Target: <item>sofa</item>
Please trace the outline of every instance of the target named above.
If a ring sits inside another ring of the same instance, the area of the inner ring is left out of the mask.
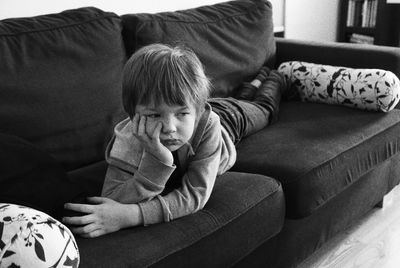
[[[299,61],[357,68],[379,68],[400,75],[400,48],[296,40],[274,37],[271,4],[265,0],[238,0],[185,10],[152,14],[141,13],[118,15],[91,6],[57,13],[27,18],[13,18],[0,21],[0,119],[1,177],[0,202],[22,205],[44,212],[59,221],[65,212],[62,203],[100,194],[107,165],[104,159],[105,148],[116,123],[128,116],[122,109],[121,93],[121,73],[127,58],[140,47],[154,42],[188,46],[196,52],[213,84],[212,97],[233,96],[243,82],[251,81],[263,65],[277,69],[282,62]],[[126,229],[96,238],[74,237],[80,255],[79,267],[295,267],[333,237],[347,228],[376,206],[382,206],[383,197],[400,182],[400,112],[397,108],[386,113],[297,100],[282,100],[277,122],[242,140],[237,147],[238,157],[233,169],[218,177],[210,199],[203,209],[191,215],[165,223]],[[66,267],[78,267],[76,261],[67,263]],[[0,235],[0,250],[5,246]]]

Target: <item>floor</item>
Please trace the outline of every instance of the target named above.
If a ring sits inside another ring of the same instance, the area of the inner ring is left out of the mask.
[[[383,208],[375,208],[353,226],[327,243],[319,250],[302,263],[298,268],[381,268],[400,268],[400,186],[396,186],[389,194],[385,196]]]

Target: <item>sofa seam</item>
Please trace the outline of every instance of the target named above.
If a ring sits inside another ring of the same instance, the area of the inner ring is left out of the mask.
[[[232,264],[233,267],[245,258],[249,256],[253,251],[252,250],[248,250],[244,256]],[[265,243],[267,241],[274,237],[276,236],[274,236],[272,237],[266,238],[262,240],[258,243],[257,244],[255,248],[257,248],[261,245]],[[284,226],[286,217],[284,212],[284,221],[282,222],[282,226],[278,232],[275,235],[279,234],[282,230]],[[284,196],[284,191],[283,194]],[[286,204],[285,207],[286,209]]]
[[[190,21],[174,20],[162,19],[160,18],[143,20],[143,22],[149,23],[154,21],[161,22],[177,23],[182,24],[195,24],[204,25],[221,22],[221,21],[225,21],[230,19],[239,17],[245,15],[249,14],[254,11],[251,11],[247,13],[236,14],[228,17],[216,19],[215,20],[203,21]]]
[[[301,216],[303,217],[289,218],[290,219],[302,219],[308,217],[313,214],[313,212],[319,209],[326,204],[331,200],[337,196],[339,194],[346,190],[350,187],[362,177],[374,169],[370,169],[365,172],[366,173],[361,174],[361,175],[357,180],[353,181],[341,189],[343,190],[339,191],[336,195],[330,195],[327,200],[323,203],[318,205],[319,206],[315,206],[313,210],[308,212],[305,217]],[[396,155],[399,155],[397,154],[394,155],[384,160],[383,162],[379,163],[379,166],[384,163],[390,160]]]
[[[241,261],[245,259],[246,257],[250,256],[250,254],[254,251],[249,251],[244,255],[242,255],[244,256],[232,264],[232,267],[236,265]],[[267,241],[271,239],[271,237],[269,238],[264,239],[257,244],[256,248],[257,248],[261,245],[265,243]],[[278,234],[282,231],[282,227],[281,230],[276,234]]]
[[[296,178],[289,182],[283,184],[285,185],[290,185],[295,183],[298,182],[301,177],[305,176],[315,170],[316,170],[316,168],[326,164],[342,155],[347,152],[356,147],[358,147],[365,143],[367,141],[379,135],[377,134],[383,133],[382,132],[376,133],[365,140],[356,144],[350,148],[349,148],[335,156],[325,161],[317,164],[319,165],[316,167],[311,168],[300,175],[296,176]],[[400,122],[395,122],[394,124],[385,129],[385,130],[389,130],[400,124]],[[397,152],[397,153],[393,155],[386,159],[385,160],[389,159],[398,153],[400,152]],[[381,162],[382,163],[385,161]]]
[[[142,21],[147,23],[155,21],[160,22],[181,23],[188,24],[199,24],[203,25],[220,22],[223,21],[242,16],[250,14],[257,13],[260,11],[264,11],[269,9],[262,7],[264,8],[258,8],[251,10],[247,10],[246,12],[238,13],[225,17],[212,20],[204,21],[184,21],[182,20],[164,19],[156,17],[152,19],[146,19],[142,20]],[[253,3],[253,7],[258,7],[258,5],[254,4]]]
[[[224,227],[241,216],[242,215],[253,208],[258,204],[263,201],[267,199],[271,196],[276,194],[277,192],[282,191],[283,193],[282,184],[278,181],[276,180],[271,177],[268,177],[273,179],[277,185],[278,187],[274,190],[269,193],[268,196],[258,200],[241,213],[238,214],[234,217],[233,217],[224,224],[220,226],[215,228],[203,236],[199,239],[192,241],[185,246],[182,246],[171,252],[163,256],[158,258],[146,266],[150,266],[166,258],[167,257],[172,255],[181,250],[189,247],[195,244],[201,240],[202,239],[209,236],[214,233],[218,230]],[[205,213],[205,212],[201,210],[197,212],[201,212],[210,215],[209,213]],[[267,177],[269,176],[264,176]]]
[[[39,29],[31,30],[27,31],[23,31],[16,33],[11,33],[1,34],[0,37],[9,37],[22,35],[27,34],[32,34],[40,32],[45,32],[57,30],[66,28],[73,27],[97,21],[105,19],[114,18],[118,18],[120,17],[114,14],[108,14],[110,15],[106,15],[99,17],[94,18],[79,22],[69,23],[57,26],[58,27],[47,27]]]

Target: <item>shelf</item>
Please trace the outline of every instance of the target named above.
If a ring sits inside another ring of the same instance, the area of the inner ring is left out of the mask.
[[[275,26],[274,29],[274,36],[277,37],[284,37],[285,27],[283,26]]]
[[[365,27],[346,27],[345,32],[348,33],[358,33],[360,34],[371,35],[371,36],[375,34],[375,28]]]
[[[340,0],[340,6],[337,42],[355,42],[360,41],[370,43],[377,45],[394,46],[400,46],[400,5],[387,4],[386,0]],[[346,25],[369,25],[374,27],[348,26]]]
[[[280,32],[284,32],[285,28],[284,26],[275,26],[274,29],[274,33]]]

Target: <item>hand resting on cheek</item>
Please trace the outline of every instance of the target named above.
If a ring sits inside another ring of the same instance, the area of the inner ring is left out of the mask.
[[[151,154],[164,164],[171,166],[173,163],[173,158],[172,154],[160,141],[160,135],[162,128],[162,123],[160,122],[157,123],[153,130],[149,129],[147,122],[147,117],[143,115],[139,115],[137,112],[132,120],[132,132],[135,137],[139,140],[147,152]]]

